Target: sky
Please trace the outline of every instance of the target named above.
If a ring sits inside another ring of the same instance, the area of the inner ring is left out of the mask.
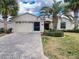
[[[39,14],[41,8],[45,6],[50,6],[52,4],[52,0],[17,0],[19,5],[19,12],[17,13],[22,14],[23,14],[27,12],[30,13],[35,14],[33,15],[39,16],[40,12]],[[62,0],[58,0],[56,1],[60,1]]]
[[[40,10],[42,7],[44,7],[44,6],[50,6],[52,3],[51,3],[53,0],[17,0],[18,4],[19,4],[19,11],[18,14],[23,14],[28,12],[28,13],[31,13],[34,14],[34,15],[39,16],[40,15]],[[2,19],[2,16],[0,15],[0,19]],[[61,0],[57,0],[57,1],[61,1]],[[62,0],[63,1],[63,0]]]

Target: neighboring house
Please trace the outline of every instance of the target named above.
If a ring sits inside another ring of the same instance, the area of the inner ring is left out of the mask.
[[[7,27],[9,28],[13,28],[13,21],[10,15],[7,19]],[[0,28],[3,28],[4,26],[3,19],[1,15],[0,16]]]
[[[38,17],[28,13],[21,15],[14,18],[14,32],[28,32],[26,33],[31,32],[44,32],[44,22],[45,21],[41,20],[42,19]]]
[[[13,28],[13,22],[7,22],[7,25],[8,29],[11,28]],[[0,21],[0,28],[4,28],[4,24],[3,21]]]

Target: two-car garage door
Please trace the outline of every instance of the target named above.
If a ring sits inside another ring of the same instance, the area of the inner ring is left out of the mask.
[[[40,31],[40,22],[30,22],[26,23],[16,22],[15,25],[15,30],[13,31],[18,32],[31,32],[36,31]]]

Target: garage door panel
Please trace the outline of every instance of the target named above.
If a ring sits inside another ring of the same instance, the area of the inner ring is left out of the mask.
[[[16,31],[19,32],[32,32],[33,30],[33,23],[23,23],[25,24],[21,23],[23,24],[16,24]]]

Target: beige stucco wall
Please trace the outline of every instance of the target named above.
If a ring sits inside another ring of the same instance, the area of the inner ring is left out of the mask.
[[[57,29],[60,30],[70,30],[74,28],[74,24],[72,23],[68,20],[63,18],[62,21],[60,18],[58,21]],[[66,22],[66,28],[65,29],[61,29],[61,22]],[[50,29],[53,29],[53,25],[51,21],[49,28],[50,26]]]
[[[70,30],[74,28],[74,24],[70,22],[70,21],[66,19],[61,19],[63,20],[59,19],[58,22],[58,24],[57,29],[60,30]],[[61,29],[61,22],[66,22],[66,28],[65,29]]]
[[[15,21],[28,21],[26,22],[30,21],[28,22],[32,21],[32,22],[36,21],[40,21],[40,19],[37,19],[37,17],[33,15],[29,14],[22,14],[24,15],[17,16],[15,19]]]

